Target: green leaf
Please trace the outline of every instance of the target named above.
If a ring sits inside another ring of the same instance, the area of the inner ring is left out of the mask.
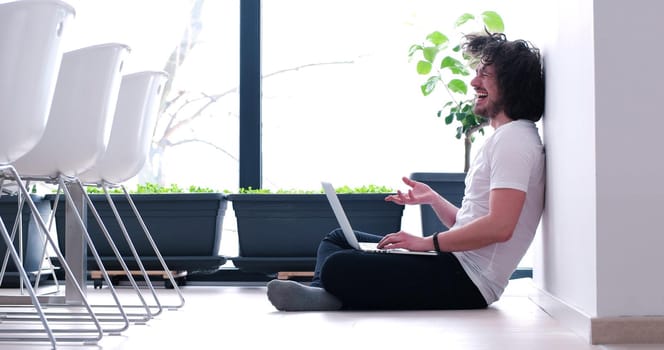
[[[271,194],[271,190],[269,189],[254,189],[251,187],[247,187],[249,188],[240,188],[238,192],[241,194]]]
[[[465,94],[467,93],[467,85],[463,80],[457,79],[453,79],[448,83],[447,87],[448,85],[449,90],[456,93]]]
[[[416,68],[419,75],[426,75],[430,73],[432,68],[432,64],[430,62],[424,61],[418,61]]]
[[[465,120],[468,126],[469,127],[474,126],[478,124],[475,118],[474,114],[470,113],[469,112],[466,116]]]
[[[452,123],[454,119],[454,113],[450,113],[449,115],[445,117],[445,123],[448,125]]]
[[[449,40],[447,36],[438,31],[434,31],[425,38],[432,43],[437,46],[446,45]]]
[[[468,75],[468,73],[464,64],[458,60],[452,57],[448,56],[447,56],[441,61],[441,65],[440,68],[443,69],[448,68],[453,74]]]
[[[408,56],[409,58],[413,56],[417,51],[422,50],[423,50],[423,47],[421,45],[415,44],[411,46],[408,51]]]
[[[86,186],[86,192],[89,194],[103,194],[105,193],[102,188],[90,186]],[[109,189],[107,190],[109,194],[120,194],[124,193],[121,189],[117,188],[112,188],[114,189]]]
[[[194,185],[190,185],[188,192],[191,193],[209,193],[216,192],[216,190],[212,189],[212,188],[196,186]]]
[[[433,92],[439,80],[438,77],[433,76],[428,79],[422,86],[421,84],[421,90],[424,96],[427,96]]]
[[[433,62],[434,61],[436,56],[440,50],[436,47],[424,47],[422,51],[423,51],[423,55],[425,60],[429,62]]]
[[[476,19],[475,18],[475,16],[469,13],[465,13],[459,17],[456,21],[455,23],[455,27],[458,27],[464,24],[470,20]]]
[[[493,11],[486,11],[482,13],[483,23],[490,32],[495,33],[504,33],[504,24],[502,19],[500,15]]]

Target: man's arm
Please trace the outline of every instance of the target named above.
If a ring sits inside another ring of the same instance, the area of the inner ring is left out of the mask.
[[[405,182],[404,183],[411,187],[407,192],[397,191],[397,194],[387,196],[384,200],[394,202],[401,205],[430,204],[436,214],[446,227],[452,227],[456,220],[456,215],[459,209],[444,198],[424,183],[412,180],[406,176],[401,179]]]
[[[431,204],[430,202],[431,207],[437,216],[446,227],[451,228],[455,224],[456,220],[456,215],[459,209],[443,197],[439,195]]]
[[[526,193],[515,189],[495,189],[490,191],[489,208],[489,213],[461,227],[455,228],[437,235],[440,251],[464,251],[478,249],[494,243],[507,241],[511,238],[517,223],[525,201]],[[403,248],[415,251],[421,251],[434,250],[433,236],[419,237],[402,231],[386,235],[379,243],[377,248]]]
[[[442,233],[437,236],[441,251],[464,251],[478,249],[494,243],[505,242],[511,238],[519,218],[525,202],[526,193],[522,191],[514,189],[493,189],[490,193],[488,214],[465,225],[446,232]],[[431,237],[431,246],[433,248],[433,242]]]

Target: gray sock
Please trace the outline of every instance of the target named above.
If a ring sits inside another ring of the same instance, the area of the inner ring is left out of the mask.
[[[268,298],[275,308],[281,311],[330,311],[339,310],[342,304],[335,296],[329,293],[322,288],[307,286],[297,282],[289,280],[272,280],[267,285],[267,294]]]

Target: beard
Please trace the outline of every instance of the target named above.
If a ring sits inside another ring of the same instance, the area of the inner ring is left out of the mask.
[[[476,103],[472,111],[477,115],[490,119],[495,118],[503,109],[503,105],[502,101],[486,101],[485,105],[479,106]]]

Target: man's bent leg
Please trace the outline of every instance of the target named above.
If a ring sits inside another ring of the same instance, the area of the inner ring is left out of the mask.
[[[374,253],[368,253],[357,251],[343,251],[330,256],[321,270],[321,278],[326,290],[336,296],[343,304],[344,309],[378,309],[383,310],[414,309],[468,309],[485,308],[487,304],[482,295],[467,275],[454,255],[448,252],[437,256],[428,256]]]
[[[320,243],[317,252],[315,271],[310,285],[317,287],[324,287],[320,279],[320,273],[322,267],[329,256],[337,252],[347,250],[355,250],[348,243],[341,229],[335,229],[328,234]],[[363,242],[378,242],[383,237],[376,235],[356,231],[355,233],[358,238],[358,241]]]
[[[334,296],[326,291],[322,288],[307,286],[294,281],[286,280],[271,280],[267,286],[267,292],[268,298],[275,308],[281,311],[330,311],[339,310],[343,304]]]

